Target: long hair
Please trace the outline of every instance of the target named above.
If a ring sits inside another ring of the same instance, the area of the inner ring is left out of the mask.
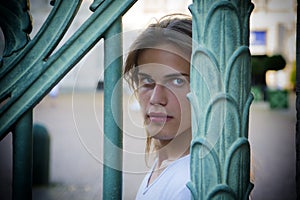
[[[192,50],[192,20],[190,16],[182,14],[171,14],[163,17],[155,23],[149,25],[137,38],[130,47],[128,55],[126,59],[125,64],[124,75],[125,79],[133,90],[136,91],[138,87],[138,69],[137,64],[138,58],[141,52],[146,49],[153,48],[159,48],[159,46],[165,44],[174,46],[177,49],[182,53],[180,56],[189,61],[191,56]],[[145,150],[148,155],[151,149],[152,139],[147,132],[147,137]],[[154,145],[154,151],[156,148],[154,143]]]

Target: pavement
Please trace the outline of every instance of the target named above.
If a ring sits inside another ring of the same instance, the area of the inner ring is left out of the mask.
[[[102,199],[103,180],[102,176],[103,158],[102,154],[103,132],[103,92],[92,92],[61,93],[55,97],[47,96],[34,108],[34,122],[44,125],[47,129],[51,137],[50,156],[50,183],[46,186],[33,186],[33,199],[51,200],[78,199]],[[249,139],[252,150],[252,172],[255,186],[251,195],[251,200],[289,200],[296,199],[295,188],[295,128],[296,122],[295,95],[291,93],[289,109],[271,110],[267,102],[254,102],[251,106],[249,120]],[[124,172],[123,183],[123,199],[127,200],[134,199],[137,190],[146,172],[149,168],[145,161],[144,146],[145,138],[140,114],[132,96],[124,95],[124,121],[123,125],[124,139],[124,159],[123,168]],[[0,148],[11,142],[11,138],[7,137],[0,144]],[[9,188],[9,184],[0,184],[2,190]],[[10,179],[2,175],[2,182]],[[1,200],[10,195],[2,195]],[[1,158],[10,160],[7,156]],[[3,173],[6,169],[1,169]]]
[[[253,103],[250,113],[249,130],[249,139],[252,150],[251,152],[252,156],[252,170],[254,178],[254,183],[255,185],[252,194],[254,200],[291,200],[296,199],[295,179],[296,169],[296,150],[295,143],[296,121],[296,115],[295,102],[296,98],[294,94],[291,94],[289,101],[289,109],[277,110],[270,110],[268,103]]]

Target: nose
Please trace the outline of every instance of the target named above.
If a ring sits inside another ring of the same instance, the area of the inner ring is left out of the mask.
[[[163,106],[167,104],[167,96],[166,91],[167,93],[166,89],[167,90],[164,86],[160,84],[156,84],[154,88],[153,89],[150,99],[150,104],[155,105],[155,104],[158,105],[163,105]]]

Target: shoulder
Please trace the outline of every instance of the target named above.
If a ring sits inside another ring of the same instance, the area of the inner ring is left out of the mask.
[[[169,197],[171,197],[168,199],[189,199],[191,198],[191,194],[189,190],[186,185],[190,180],[190,157],[189,155],[179,159],[175,162],[174,161],[173,165],[166,169],[166,174],[164,182],[165,188],[165,194]]]
[[[178,187],[186,184],[190,179],[190,156],[188,155],[186,156],[181,158],[176,161],[166,169],[166,177],[169,177],[170,180],[172,180],[172,185],[177,186],[179,186]]]
[[[176,173],[184,175],[186,178],[187,174],[189,178],[190,172],[190,155],[186,155],[188,156],[185,156],[177,160],[168,167],[167,170],[176,172]]]
[[[138,192],[136,199],[150,199],[154,200],[159,199],[172,199],[180,200],[191,199],[191,194],[189,190],[186,185],[190,180],[190,157],[189,155],[179,159],[175,161],[166,168],[157,180],[156,180],[147,188],[147,183],[149,176],[149,174],[145,177]]]

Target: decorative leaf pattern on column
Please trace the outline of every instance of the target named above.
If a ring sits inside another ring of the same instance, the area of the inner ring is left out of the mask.
[[[190,7],[193,18],[193,38],[194,42],[193,47],[191,74],[191,91],[188,97],[190,99],[193,111],[192,116],[193,138],[191,146],[191,181],[188,185],[195,199],[247,199],[252,188],[250,181],[250,148],[248,140],[248,123],[249,109],[253,98],[250,92],[251,58],[248,46],[249,44],[249,18],[254,6],[250,1],[244,0],[227,1],[221,0],[216,1],[202,0],[195,0]]]
[[[3,32],[5,39],[5,48],[3,54],[4,57],[7,57],[18,51],[22,48],[28,43],[29,39],[28,34],[32,31],[32,26],[31,17],[29,13],[29,0],[11,0],[9,1],[0,1],[0,26]]]

